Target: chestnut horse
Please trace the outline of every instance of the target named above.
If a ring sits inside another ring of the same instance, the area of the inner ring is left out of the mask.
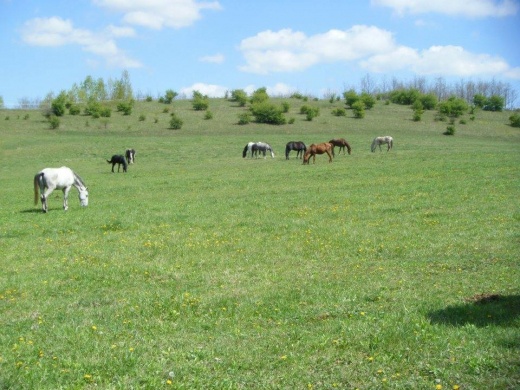
[[[303,164],[309,164],[310,157],[313,157],[313,163],[314,165],[315,161],[316,154],[322,154],[326,153],[329,157],[329,163],[332,162],[332,151],[333,145],[330,143],[321,143],[319,144],[314,144],[310,145],[304,155],[303,160]]]
[[[333,157],[335,155],[334,151],[334,147],[337,146],[339,147],[339,152],[340,154],[342,149],[345,155],[345,147],[347,148],[349,156],[351,153],[351,147],[347,141],[343,138],[338,138],[340,139],[332,139],[328,142],[331,143],[333,145],[332,150]]]

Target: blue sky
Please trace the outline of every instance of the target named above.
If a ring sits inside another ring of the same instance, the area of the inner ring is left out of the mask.
[[[441,76],[449,83],[460,81],[504,81],[520,92],[520,0],[177,0],[0,0],[0,94],[6,107],[16,107],[21,99],[43,99],[49,92],[58,93],[80,83],[89,75],[96,79],[120,79],[123,70],[128,70],[134,93],[158,97],[170,88],[189,97],[194,89],[210,96],[223,96],[226,90],[243,89],[249,92],[264,86],[273,95],[298,92],[319,97],[331,92],[340,94],[351,87],[359,88],[361,79],[368,75],[375,84],[388,83],[394,78],[405,82],[421,76],[431,83]]]

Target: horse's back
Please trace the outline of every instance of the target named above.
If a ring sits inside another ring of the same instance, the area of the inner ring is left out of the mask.
[[[63,188],[71,186],[74,182],[74,174],[72,170],[65,166],[58,168],[45,168],[36,175],[42,175],[43,183],[48,187],[49,185],[53,186],[57,188]]]

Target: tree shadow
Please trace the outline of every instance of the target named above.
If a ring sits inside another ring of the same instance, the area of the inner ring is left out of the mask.
[[[469,324],[479,327],[485,327],[491,325],[507,327],[518,326],[520,322],[520,295],[480,294],[467,299],[465,303],[430,312],[428,316],[432,323],[455,326],[463,326]]]

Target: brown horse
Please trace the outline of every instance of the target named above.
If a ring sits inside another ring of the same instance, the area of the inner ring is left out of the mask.
[[[303,159],[303,164],[309,164],[310,157],[313,157],[313,165],[315,162],[315,158],[316,154],[322,154],[326,153],[329,157],[329,163],[332,162],[332,154],[333,145],[330,143],[322,143],[318,144],[314,144],[310,145],[310,146],[305,153]]]
[[[333,157],[335,155],[334,151],[334,147],[337,146],[339,147],[339,152],[340,154],[342,149],[345,155],[345,147],[347,148],[349,156],[351,153],[351,147],[347,141],[343,138],[338,138],[340,139],[332,139],[328,142],[331,143],[333,145],[332,150]]]

